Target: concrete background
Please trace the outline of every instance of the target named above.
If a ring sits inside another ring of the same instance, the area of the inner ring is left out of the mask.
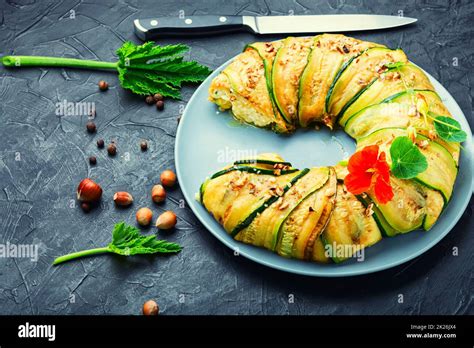
[[[173,151],[178,117],[195,88],[185,88],[182,102],[166,101],[165,111],[160,113],[120,87],[114,72],[35,68],[12,71],[1,67],[0,75],[0,243],[37,244],[41,248],[38,262],[17,258],[0,258],[0,314],[139,314],[144,300],[155,298],[165,314],[473,314],[473,251],[474,247],[472,201],[456,228],[434,248],[407,264],[376,274],[342,279],[309,278],[278,272],[236,256],[205,230],[187,207],[179,208],[183,198],[179,188],[171,191],[165,205],[152,207],[156,215],[166,209],[175,209],[179,220],[177,230],[161,236],[183,244],[184,249],[178,256],[130,257],[103,256],[85,259],[58,267],[50,266],[54,258],[65,253],[108,244],[114,223],[123,220],[133,224],[138,206],[150,205],[150,187],[159,181],[159,172],[174,167]],[[251,1],[70,1],[0,0],[0,54],[50,55],[115,61],[115,50],[126,40],[139,42],[133,33],[133,18],[184,14],[264,15],[344,13],[402,14],[420,19],[415,26],[372,33],[356,33],[356,37],[403,48],[412,61],[424,68],[444,85],[455,98],[473,127],[473,44],[474,3],[467,1]],[[180,41],[191,46],[190,57],[214,68],[240,52],[246,43],[258,40],[254,35],[242,33],[216,37],[160,40],[163,44]],[[86,176],[98,181],[105,190],[100,208],[86,215],[74,202],[76,186]],[[98,133],[93,136],[85,132],[86,116],[56,116],[56,103],[63,102],[92,102],[96,104]],[[135,196],[134,209],[116,209],[111,199],[116,190],[127,190]],[[98,138],[117,141],[118,155],[110,159],[104,150],[97,150],[95,143]],[[102,79],[109,81],[110,89],[104,93],[98,91],[97,82]],[[138,144],[143,138],[149,142],[149,151],[142,153]],[[97,155],[98,164],[92,167],[88,163],[89,155]],[[458,247],[458,256],[453,255],[453,247]]]

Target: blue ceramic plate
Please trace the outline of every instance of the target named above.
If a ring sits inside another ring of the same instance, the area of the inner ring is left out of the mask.
[[[238,124],[229,112],[219,112],[216,106],[207,100],[209,87],[213,78],[231,61],[229,61],[214,72],[197,90],[189,101],[179,124],[176,140],[175,155],[176,167],[181,189],[190,207],[206,228],[223,243],[248,258],[258,263],[284,271],[305,275],[331,277],[359,275],[383,270],[406,262],[422,254],[439,242],[455,225],[463,213],[469,202],[472,190],[473,170],[472,140],[469,135],[461,154],[460,169],[451,201],[433,228],[429,232],[417,231],[391,238],[386,238],[372,247],[365,249],[365,260],[361,262],[353,258],[341,264],[320,264],[284,258],[267,250],[243,244],[232,239],[194,197],[205,178],[236,159],[264,152],[277,152],[298,168],[333,165],[354,152],[356,142],[341,130],[331,132],[327,129],[315,130],[299,130],[294,134],[287,136],[278,135],[266,130]],[[456,102],[446,89],[430,75],[428,75],[441,98],[453,115],[460,123],[463,129],[470,135],[471,131],[464,115]]]

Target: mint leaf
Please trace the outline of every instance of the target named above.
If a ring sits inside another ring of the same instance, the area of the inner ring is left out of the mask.
[[[156,239],[155,235],[143,236],[137,228],[126,224],[122,222],[115,225],[113,232],[112,242],[108,246],[112,252],[122,255],[148,254],[160,252],[161,253],[171,253],[180,251],[181,248],[178,244]]]
[[[159,93],[166,97],[177,99],[181,98],[180,90],[182,83],[189,82],[195,83],[203,81],[212,71],[208,68],[201,65],[194,61],[184,61],[183,55],[188,49],[188,47],[180,44],[176,45],[160,46],[150,42],[137,46],[130,42],[127,42],[116,52],[120,59],[118,64],[119,78],[123,88],[128,89],[137,94],[147,95]]]
[[[155,235],[146,236],[141,234],[137,228],[121,222],[116,224],[112,233],[112,242],[105,247],[90,249],[72,253],[58,257],[54,260],[53,265],[55,265],[72,260],[83,257],[107,253],[113,253],[125,256],[140,254],[167,253],[175,253],[181,251],[182,248],[179,244],[162,240],[158,240]]]
[[[398,136],[393,142],[390,148],[390,153],[392,162],[391,171],[394,176],[401,179],[410,179],[416,177],[419,173],[423,172],[427,169],[428,165],[426,158],[412,141],[406,136]]]
[[[448,142],[463,142],[466,140],[467,136],[466,132],[461,129],[459,122],[454,119],[450,117],[442,116],[437,116],[433,119],[436,132],[440,138]],[[436,114],[431,113],[430,117]]]

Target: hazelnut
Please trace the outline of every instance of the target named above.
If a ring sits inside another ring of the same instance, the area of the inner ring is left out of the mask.
[[[160,176],[161,183],[166,187],[173,187],[176,182],[176,176],[174,172],[170,170],[166,170],[162,172]]]
[[[151,105],[155,103],[154,97],[151,95],[150,95],[145,98],[145,102],[149,105]]]
[[[96,132],[96,124],[94,122],[90,121],[88,123],[87,121],[86,127],[87,131],[92,134]]]
[[[159,307],[157,303],[153,300],[149,300],[143,304],[143,314],[148,316],[149,315],[157,315],[159,312]]]
[[[165,212],[159,216],[156,222],[156,227],[160,229],[164,229],[164,230],[173,228],[176,224],[177,222],[177,218],[175,213],[171,211],[167,211]]]
[[[91,204],[86,202],[82,202],[81,205],[82,210],[86,213],[90,212],[92,208]]]
[[[140,142],[140,147],[142,151],[147,151],[148,147],[148,145],[146,141],[144,140]]]
[[[106,91],[108,88],[108,83],[106,81],[102,80],[100,81],[99,81],[98,85],[100,90],[102,91]]]
[[[97,161],[96,157],[94,156],[90,156],[89,159],[89,163],[92,165],[96,165]]]
[[[153,98],[155,102],[162,101],[164,100],[164,98],[161,94],[157,93],[153,95]]]
[[[133,202],[133,198],[131,194],[127,192],[121,191],[123,192],[116,192],[113,197],[114,202],[119,206],[128,206],[132,204]]]
[[[153,214],[151,210],[152,209],[146,208],[148,207],[143,207],[138,210],[136,214],[136,219],[139,225],[144,226],[148,226],[151,222]]]
[[[111,156],[115,156],[117,151],[116,145],[112,143],[108,145],[107,150],[109,155]]]
[[[158,203],[163,202],[166,198],[166,192],[163,186],[158,184],[158,185],[153,186],[151,193],[152,198],[153,202]]]
[[[78,186],[77,191],[77,199],[82,202],[93,202],[97,201],[101,198],[102,192],[102,188],[96,183],[92,180],[88,178],[82,180]]]
[[[156,102],[156,106],[159,111],[162,111],[164,108],[164,101],[162,100],[160,100]]]
[[[105,144],[103,139],[99,139],[98,141],[97,139],[97,147],[100,148],[104,148],[104,146]]]

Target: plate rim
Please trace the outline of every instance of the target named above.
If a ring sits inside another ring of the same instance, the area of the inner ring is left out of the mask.
[[[447,236],[459,221],[466,209],[471,199],[471,194],[470,198],[462,202],[460,210],[455,219],[450,220],[447,228],[434,239],[423,247],[401,259],[391,262],[358,270],[353,270],[334,272],[309,271],[305,269],[291,268],[283,265],[279,265],[260,258],[246,251],[240,249],[239,254],[252,261],[257,263],[277,270],[299,275],[315,277],[325,277],[334,278],[355,276],[374,273],[389,269],[398,266],[416,258],[423,254],[436,245]],[[178,178],[183,177],[179,157],[179,151],[182,125],[188,114],[190,107],[205,86],[207,81],[217,76],[235,57],[234,56],[222,64],[211,73],[199,86],[195,91],[187,103],[179,122],[177,129],[174,148],[175,166]],[[431,81],[436,81],[453,100],[453,107],[458,110],[454,113],[450,110],[453,114],[462,115],[463,120],[457,120],[462,123],[463,129],[469,133],[467,139],[464,143],[466,145],[463,154],[467,161],[466,165],[473,162],[473,141],[472,132],[466,117],[456,100],[446,88],[436,79],[421,67],[411,62],[423,71]],[[187,190],[180,185],[181,191],[188,205],[191,209],[193,213],[210,233],[228,248],[235,250],[235,246],[228,240],[224,238],[221,234],[214,231],[212,226],[201,216],[201,212],[196,211],[190,201],[195,200],[195,193]],[[471,169],[470,193],[472,194],[474,187],[474,175],[472,167]],[[439,91],[435,87],[435,91],[439,96]]]

